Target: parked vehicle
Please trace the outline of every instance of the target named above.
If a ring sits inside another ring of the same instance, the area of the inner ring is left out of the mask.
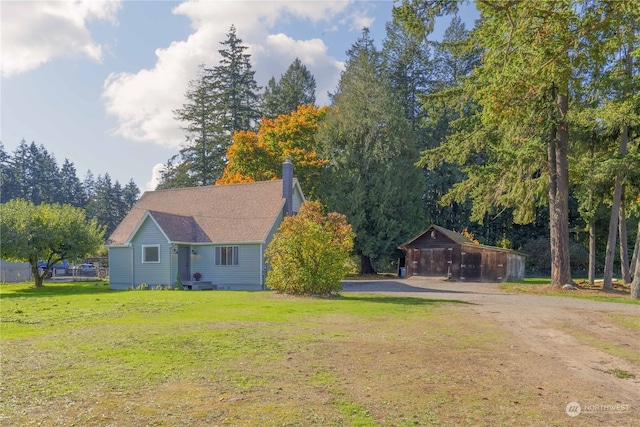
[[[81,264],[74,267],[72,267],[76,270],[84,273],[85,272],[93,272],[97,269],[96,268],[93,264],[85,263],[86,264]]]

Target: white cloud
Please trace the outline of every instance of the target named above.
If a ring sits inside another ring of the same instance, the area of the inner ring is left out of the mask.
[[[176,42],[163,49],[156,49],[157,61],[152,68],[133,73],[112,73],[105,82],[103,96],[107,113],[117,118],[119,125],[113,132],[132,141],[148,141],[168,147],[178,147],[184,142],[184,134],[174,119],[172,111],[182,106],[188,82],[195,78],[199,63],[214,66],[219,60],[220,41],[224,41],[231,25],[235,25],[238,36],[248,48],[258,84],[265,85],[271,76],[279,77],[297,56],[307,66],[316,79],[317,87],[317,101],[321,104],[327,102],[326,92],[335,90],[343,64],[328,54],[326,45],[321,39],[297,40],[284,34],[269,34],[270,28],[281,19],[289,21],[298,20],[305,24],[320,22],[332,22],[338,14],[345,14],[350,2],[297,1],[210,1],[181,3],[173,10],[175,14],[185,15],[190,19],[193,32],[186,41]],[[356,17],[350,14],[347,19],[351,20]]]
[[[164,164],[158,163],[153,166],[150,180],[146,182],[145,186],[142,190],[143,192],[148,191],[154,191],[157,186],[160,182],[161,174],[164,168]]]
[[[87,22],[93,20],[106,20],[116,24],[115,17],[121,5],[119,0],[100,1],[96,0],[79,1],[30,1],[22,2],[14,1],[2,2],[2,11],[0,17],[2,40],[2,77],[8,78],[36,68],[57,57],[83,55],[97,62],[102,60],[102,46],[94,42],[87,27]]]

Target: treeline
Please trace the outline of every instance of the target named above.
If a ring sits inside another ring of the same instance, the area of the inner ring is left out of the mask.
[[[28,143],[23,139],[13,153],[7,153],[0,142],[0,202],[4,203],[13,199],[23,199],[37,204],[65,204],[84,209],[89,218],[96,218],[99,224],[106,228],[106,237],[111,233],[139,198],[140,190],[132,179],[123,187],[116,179],[114,183],[108,173],[95,177],[89,170],[83,180],[79,180],[74,164],[66,158],[60,167],[53,153],[49,153],[43,145],[38,145],[34,142]]]
[[[545,159],[547,151],[542,135],[549,132],[549,124],[540,124],[538,131],[513,132],[503,137],[512,144],[499,147],[494,142],[499,124],[482,129],[483,106],[475,91],[482,88],[468,86],[483,66],[482,58],[488,48],[475,38],[458,17],[453,18],[441,41],[428,40],[428,31],[418,34],[400,18],[387,24],[387,33],[380,50],[366,28],[347,53],[347,61],[329,107],[315,107],[315,80],[298,58],[279,79],[272,78],[264,92],[257,86],[246,49],[233,26],[220,50],[222,61],[215,67],[200,66],[199,77],[190,83],[184,106],[173,113],[184,125],[186,139],[181,151],[166,163],[159,189],[279,178],[281,161],[291,157],[306,195],[319,200],[329,209],[345,214],[356,234],[354,251],[361,256],[361,272],[391,269],[400,254],[396,246],[433,223],[458,231],[467,230],[482,243],[526,252],[530,274],[551,274],[554,247],[550,238],[550,207]],[[612,193],[616,174],[613,167],[616,154],[596,160],[607,151],[593,139],[606,137],[593,122],[575,135],[576,159],[598,163],[591,176],[598,179],[598,199],[592,191],[592,215],[585,215],[584,176],[576,173],[566,192],[565,224],[568,233],[564,248],[576,276],[603,274],[608,237],[606,233],[613,201],[605,196]],[[614,259],[614,267],[628,271],[633,264],[635,233],[638,222],[637,186],[629,186],[635,175],[627,172],[624,181],[628,187],[619,240],[624,256]],[[628,172],[638,143],[636,128],[632,127],[626,162]],[[580,151],[584,134],[599,151]],[[432,18],[422,16],[422,24]]]

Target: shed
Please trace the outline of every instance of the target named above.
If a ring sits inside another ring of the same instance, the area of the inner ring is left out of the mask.
[[[477,244],[458,233],[433,224],[422,233],[398,247],[406,252],[404,260],[401,259],[400,265],[405,267],[406,277],[419,276],[437,276],[459,281],[490,282],[503,282],[509,280],[524,280],[525,262],[525,255],[516,251],[485,245]]]

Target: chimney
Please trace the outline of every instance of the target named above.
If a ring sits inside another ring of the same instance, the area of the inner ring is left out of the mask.
[[[283,186],[283,198],[287,201],[285,202],[284,215],[287,216],[292,216],[293,214],[293,165],[290,159],[287,158],[283,164],[282,170]]]

